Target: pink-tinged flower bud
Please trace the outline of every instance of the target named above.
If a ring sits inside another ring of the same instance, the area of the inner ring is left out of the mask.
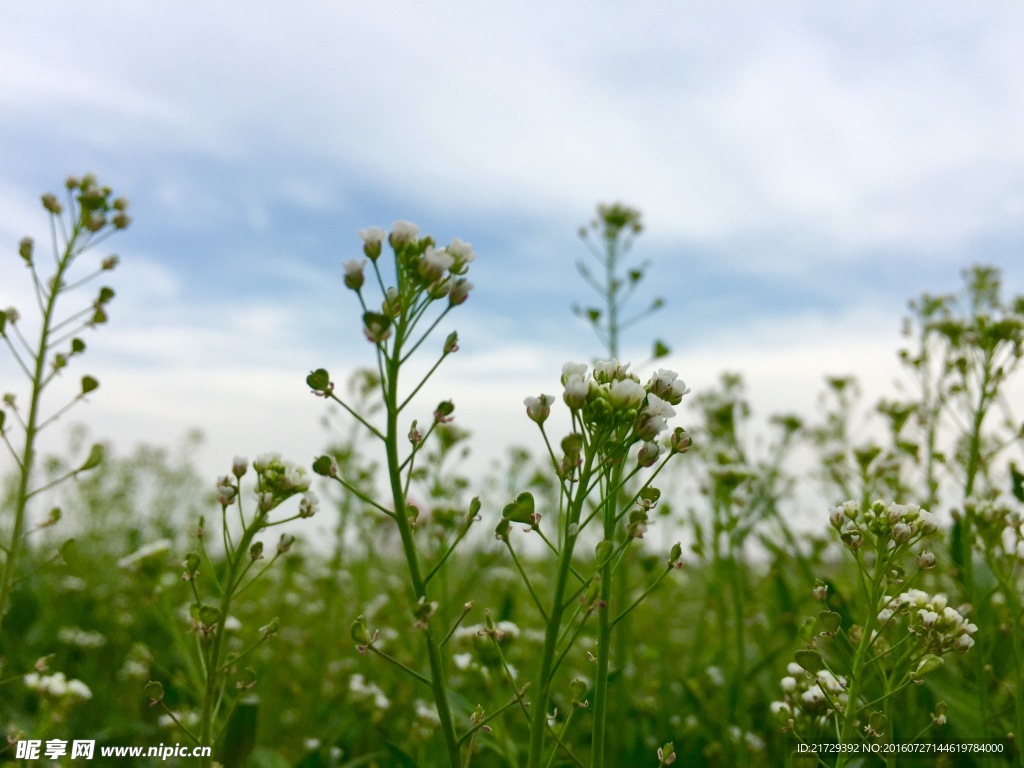
[[[363,317],[364,323],[364,334],[371,343],[379,344],[387,340],[391,335],[391,318],[382,314],[370,312],[366,312]]]
[[[451,268],[452,274],[464,274],[469,263],[475,260],[476,255],[470,244],[462,241],[458,238],[454,238],[451,244],[446,248],[447,252],[454,258],[454,263]]]
[[[539,424],[543,424],[550,415],[550,407],[554,402],[555,398],[550,395],[543,394],[539,397],[527,397],[524,401],[529,418]]]
[[[449,301],[451,306],[457,306],[465,302],[468,297],[470,291],[473,287],[472,283],[465,279],[459,279],[456,282],[449,295]]]
[[[637,459],[638,463],[641,467],[649,468],[655,464],[660,454],[660,448],[657,443],[648,441],[644,443],[638,453]]]
[[[248,458],[240,456],[234,456],[232,467],[232,472],[237,478],[241,478],[247,471],[248,467]]]

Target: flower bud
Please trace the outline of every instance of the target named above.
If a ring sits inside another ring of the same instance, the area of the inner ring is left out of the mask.
[[[19,244],[19,254],[29,267],[32,263],[33,252],[34,244],[32,238],[28,237],[23,237]]]
[[[274,617],[268,624],[260,628],[259,632],[263,637],[270,638],[276,636],[280,630],[280,620],[278,617]]]
[[[364,242],[363,250],[366,256],[375,262],[379,258],[382,248],[382,242],[386,236],[384,230],[378,227],[370,227],[370,228],[358,231],[358,235]]]
[[[467,300],[470,290],[474,287],[472,283],[465,279],[458,279],[455,283],[449,295],[449,302],[451,306],[457,306],[464,303]]]
[[[277,547],[277,553],[280,555],[289,552],[295,541],[295,537],[292,535],[284,532],[280,537]]]
[[[359,291],[365,282],[364,270],[367,262],[354,259],[343,262],[343,267],[345,272],[344,279],[344,283],[350,290]]]
[[[637,461],[639,466],[647,468],[651,467],[656,463],[660,453],[660,446],[655,442],[648,441],[643,444],[638,452]]]
[[[543,424],[550,415],[550,407],[553,403],[555,398],[550,395],[543,394],[538,397],[527,397],[524,401],[527,410],[527,414],[529,418],[539,424]]]

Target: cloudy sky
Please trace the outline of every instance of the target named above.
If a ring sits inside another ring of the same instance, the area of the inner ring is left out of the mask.
[[[725,370],[744,372],[758,410],[808,410],[825,373],[856,373],[877,393],[895,377],[899,321],[908,297],[956,289],[960,269],[974,261],[998,264],[1013,292],[1024,289],[1024,6],[1017,2],[929,3],[429,2],[177,3],[6,3],[0,61],[0,246],[9,261],[0,271],[0,304],[30,308],[29,284],[15,252],[24,234],[45,242],[47,226],[37,195],[88,169],[132,201],[133,227],[108,245],[122,256],[110,324],[92,338],[84,366],[103,386],[74,417],[125,447],[138,441],[170,442],[195,425],[209,437],[201,468],[211,477],[228,469],[231,456],[274,449],[306,461],[324,445],[323,403],[309,396],[303,376],[324,366],[336,377],[371,361],[353,297],[341,284],[340,262],[359,255],[358,229],[407,218],[444,243],[457,236],[475,245],[474,295],[452,319],[463,343],[422,403],[426,415],[438,397],[453,397],[482,461],[510,443],[535,441],[521,405],[524,395],[557,391],[561,362],[599,357],[602,347],[568,307],[591,300],[573,265],[586,254],[575,233],[600,201],[621,200],[642,210],[646,229],[633,254],[651,262],[646,289],[666,300],[665,310],[627,334],[625,357],[640,363],[656,335],[674,348],[668,363],[698,392]],[[0,355],[0,391],[21,386],[7,354]]]

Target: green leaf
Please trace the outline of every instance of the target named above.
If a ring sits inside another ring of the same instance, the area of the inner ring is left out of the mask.
[[[102,463],[104,456],[104,445],[97,443],[92,446],[88,455],[84,463],[79,468],[79,472],[90,470],[98,466]]]
[[[94,391],[99,387],[99,383],[97,379],[87,375],[82,377],[81,384],[81,396],[84,396]]]
[[[1015,463],[1011,462],[1009,466],[1011,478],[1013,496],[1020,502],[1024,503],[1024,475],[1018,469]],[[2,426],[2,418],[0,418],[0,426]]]
[[[670,354],[671,350],[661,339],[655,340],[652,355],[653,359],[659,359],[665,357]]]

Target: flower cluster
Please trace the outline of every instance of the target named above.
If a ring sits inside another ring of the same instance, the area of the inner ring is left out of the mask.
[[[964,505],[964,513],[974,520],[974,529],[983,549],[1013,555],[1024,560],[1024,516],[1019,509],[1013,508],[1002,497],[997,499],[967,500]]]
[[[644,386],[637,375],[629,372],[629,364],[623,364],[614,359],[596,362],[592,374],[588,377],[586,364],[568,362],[562,368],[563,400],[573,412],[580,414],[586,423],[593,425],[611,425],[632,424],[632,433],[636,439],[651,443],[667,428],[668,419],[675,415],[674,407],[690,391],[674,372],[660,369]],[[529,417],[541,425],[547,417],[555,398],[549,394],[538,397],[528,397],[524,402]],[[658,453],[657,445],[647,445],[641,461],[653,463]]]
[[[827,727],[832,715],[845,707],[848,701],[848,682],[844,676],[835,674],[824,668],[812,674],[795,662],[788,665],[787,674],[780,682],[782,698],[770,704],[770,710],[773,716],[783,724],[786,729],[792,729],[802,722],[804,726],[810,725],[820,729]]]
[[[867,540],[881,550],[896,548],[914,543],[937,530],[937,521],[933,514],[917,505],[890,503],[876,501],[862,511],[856,501],[848,501],[830,509],[830,524],[838,531],[845,546],[851,549],[859,549]]]
[[[381,255],[384,240],[388,241],[395,253],[398,285],[385,290],[380,312],[366,312],[364,316],[364,334],[372,343],[381,343],[390,338],[392,323],[410,309],[421,295],[426,295],[428,302],[447,298],[450,306],[456,306],[465,302],[473,285],[464,276],[476,255],[470,244],[456,238],[446,247],[438,247],[430,237],[418,238],[419,228],[414,224],[401,221],[394,223],[390,235],[377,226],[359,231],[359,235],[363,242],[363,251],[370,261],[354,259],[343,262],[345,286],[359,294],[365,283],[365,268],[371,262],[379,280],[381,276],[377,262]]]
[[[907,616],[910,620],[910,632],[918,636],[920,642],[927,652],[940,655],[949,651],[967,652],[974,644],[973,636],[977,631],[977,626],[966,619],[960,610],[950,607],[944,594],[929,595],[922,590],[911,589],[895,597],[885,597],[877,617],[880,625],[884,626],[899,616]]]
[[[92,693],[86,684],[79,680],[75,679],[68,680],[63,672],[57,672],[51,675],[41,675],[36,672],[25,675],[23,679],[25,686],[29,689],[59,700],[80,701],[86,701],[92,698]]]

